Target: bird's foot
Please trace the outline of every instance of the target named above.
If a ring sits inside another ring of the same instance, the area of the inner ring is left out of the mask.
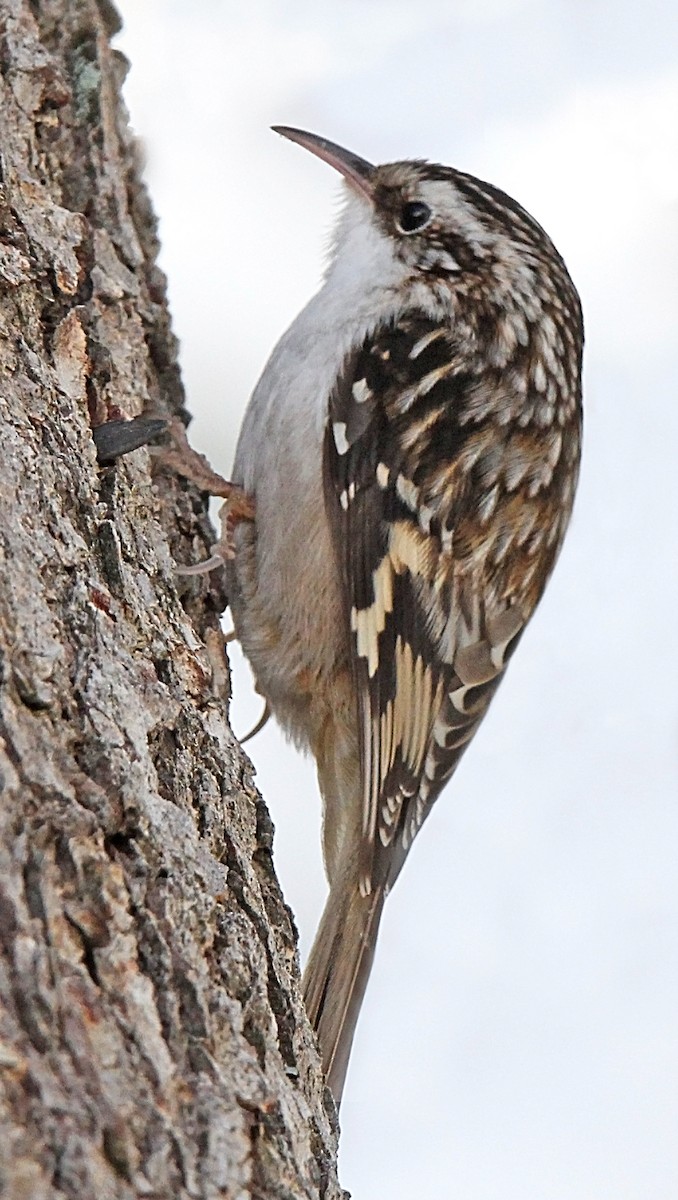
[[[190,566],[176,567],[180,575],[196,575],[208,573],[220,567],[235,556],[235,528],[242,521],[255,519],[255,504],[253,498],[235,485],[229,483],[230,493],[219,511],[218,517],[221,529],[220,536],[211,548],[211,554],[208,559]]]
[[[206,457],[195,450],[189,444],[184,426],[177,417],[171,421],[168,431],[173,443],[154,452],[154,456],[178,474],[192,482],[201,490],[218,497],[223,497],[225,501],[219,513],[220,535],[217,541],[211,548],[211,556],[202,562],[187,566],[177,567],[178,574],[193,575],[204,574],[224,565],[225,561],[235,556],[234,532],[238,522],[254,519],[255,513],[254,499],[239,487],[213,470]]]

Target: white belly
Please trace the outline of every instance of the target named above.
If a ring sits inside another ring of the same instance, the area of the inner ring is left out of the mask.
[[[236,452],[233,481],[255,497],[255,524],[243,523],[236,532],[236,559],[229,572],[229,594],[236,630],[262,691],[277,718],[300,744],[313,742],[323,712],[309,716],[310,707],[328,710],[334,702],[331,681],[341,672],[346,693],[349,686],[349,635],[344,614],[337,563],[325,509],[323,485],[323,448],[330,393],[350,354],[381,324],[394,317],[400,305],[383,283],[392,272],[394,286],[401,281],[402,267],[395,268],[390,245],[361,215],[360,202],[356,210],[346,209],[346,237],[355,241],[354,253],[337,259],[323,287],[300,314],[274,350],[247,408]]]
[[[333,675],[347,663],[348,647],[336,561],[325,508],[323,485],[323,445],[329,391],[343,362],[343,347],[329,331],[321,338],[298,337],[302,315],[274,351],[247,410],[236,453],[232,480],[254,496],[256,508],[254,527],[244,523],[236,532],[236,560],[230,574],[229,597],[237,632],[261,689],[278,719],[298,742],[307,743],[310,737],[307,708],[312,695],[317,702],[328,691]]]

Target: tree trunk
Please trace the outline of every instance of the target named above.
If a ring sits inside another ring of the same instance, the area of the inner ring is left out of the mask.
[[[212,579],[178,580],[173,562],[204,558],[211,535],[202,496],[141,448],[106,469],[97,467],[91,426],[114,416],[184,411],[152,216],[119,94],[126,63],[108,44],[119,19],[107,0],[0,0],[0,555],[0,651],[2,655],[0,732],[0,1196],[14,1200],[207,1197],[338,1197],[335,1118],[299,995],[296,931],[272,870],[270,821],[227,720],[228,674],[217,618],[224,599]]]

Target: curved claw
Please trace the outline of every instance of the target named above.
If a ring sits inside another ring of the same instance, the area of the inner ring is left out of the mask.
[[[265,726],[271,716],[271,712],[268,703],[266,701],[263,713],[256,725],[251,729],[247,735],[240,739],[240,744],[243,745],[260,732]]]
[[[214,554],[207,559],[200,562],[189,565],[175,565],[175,574],[182,576],[195,576],[207,574],[216,569],[224,566],[224,559],[222,555]]]

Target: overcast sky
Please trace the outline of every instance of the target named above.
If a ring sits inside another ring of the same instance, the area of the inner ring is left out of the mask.
[[[133,63],[125,90],[134,126],[143,140],[190,410],[194,443],[227,473],[244,406],[274,342],[318,285],[339,189],[331,169],[268,131],[277,122],[323,134],[374,161],[425,156],[475,173],[513,194],[546,227],[564,256],[582,296],[587,330],[584,464],[573,524],[552,583],[480,733],[423,831],[389,903],[342,1106],[341,1178],[357,1200],[453,1196],[459,1200],[674,1200],[678,1193],[678,418],[678,6],[674,0],[425,0],[252,0],[117,0],[127,27],[117,42]],[[315,772],[269,728],[248,746],[276,823],[276,864],[307,952],[324,897]],[[243,733],[259,713],[243,668],[236,677],[231,721]]]

